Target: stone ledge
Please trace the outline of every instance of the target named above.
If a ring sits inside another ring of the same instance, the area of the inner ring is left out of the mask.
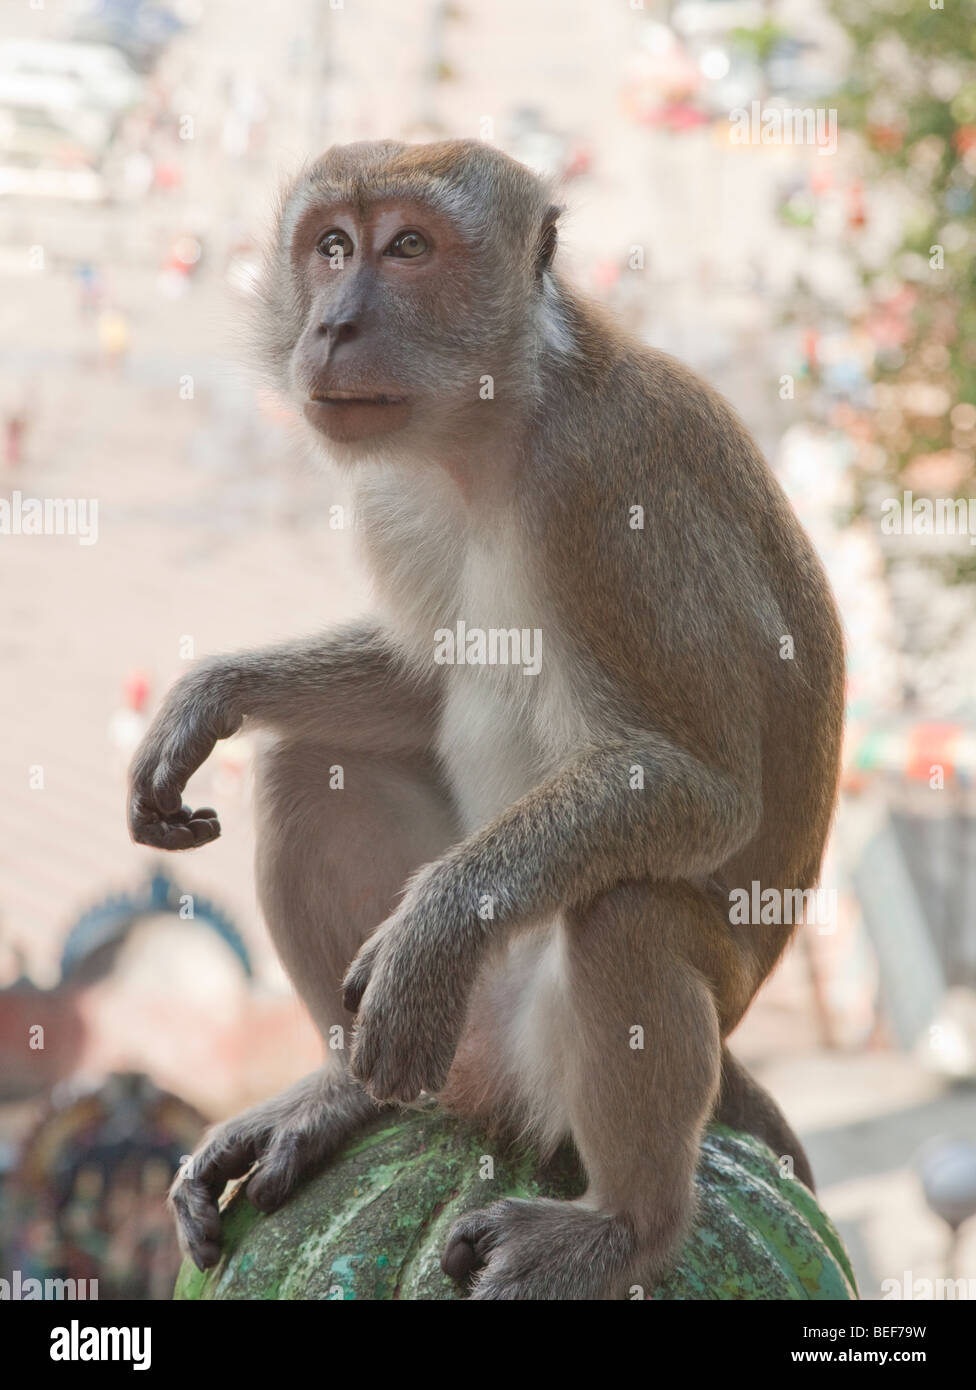
[[[182,1300],[451,1300],[463,1296],[440,1269],[440,1255],[451,1227],[460,1214],[504,1197],[575,1197],[582,1191],[582,1175],[569,1149],[542,1169],[528,1152],[504,1152],[469,1127],[431,1110],[380,1118],[335,1164],[307,1183],[279,1212],[261,1216],[239,1189],[224,1209],[224,1255],[218,1266],[204,1274],[184,1262],[174,1296]],[[660,1287],[646,1289],[645,1296],[656,1300],[849,1300],[857,1297],[853,1274],[840,1238],[808,1189],[799,1180],[781,1177],[775,1155],[757,1139],[715,1124],[705,1138],[697,1177],[698,1209],[695,1224],[674,1271]],[[493,1177],[482,1179],[486,1155],[493,1159]]]

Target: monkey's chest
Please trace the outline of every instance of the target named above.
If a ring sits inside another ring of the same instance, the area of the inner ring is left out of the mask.
[[[446,698],[437,747],[453,791],[465,834],[485,824],[553,774],[585,734],[564,661],[560,660],[553,621],[543,608],[522,547],[506,547],[503,536],[490,545],[471,543],[462,566],[459,599],[449,622],[440,632],[434,660],[445,668]]]
[[[450,782],[465,833],[470,833],[491,820],[556,773],[564,762],[586,739],[585,727],[560,663],[548,660],[544,647],[537,667],[465,663],[452,665],[446,674],[446,698],[438,739],[439,758]]]
[[[450,782],[465,834],[488,822],[553,773],[585,734],[564,663],[559,657],[554,625],[539,597],[542,591],[518,525],[499,517],[481,534],[466,532],[459,543],[457,521],[437,487],[437,476],[404,495],[396,478],[386,481],[393,494],[378,492],[365,502],[396,522],[376,526],[371,539],[373,567],[397,580],[385,586],[385,600],[395,626],[423,664],[432,659],[443,671],[446,694],[438,740],[439,758]]]
[[[448,691],[439,734],[438,750],[461,817],[463,833],[470,833],[496,816],[545,778],[552,763],[551,755],[537,735],[534,705],[540,692],[522,690],[516,682],[533,679],[510,672],[504,678],[485,668],[452,668],[447,677]]]

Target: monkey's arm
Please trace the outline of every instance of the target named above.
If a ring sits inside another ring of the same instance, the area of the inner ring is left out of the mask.
[[[572,903],[580,903],[628,878],[692,879],[710,874],[755,835],[760,817],[758,759],[735,775],[710,767],[664,737],[644,735],[640,741],[587,751],[447,855],[432,873],[423,891],[437,898],[440,910],[460,917],[476,900],[464,895],[469,887],[494,897],[493,929],[501,929]]]
[[[438,703],[437,683],[416,677],[404,663],[395,643],[379,626],[361,622],[322,636],[204,660],[173,686],[136,752],[130,768],[129,829],[135,841],[159,848],[185,849],[214,840],[221,831],[214,811],[208,809],[192,813],[181,805],[183,788],[220,740],[237,733],[244,721],[290,735],[339,740],[344,748],[363,748],[379,754],[395,754],[427,747],[433,735]]]
[[[346,977],[346,1007],[360,1010],[353,1069],[377,1098],[413,1099],[421,1089],[436,1090],[445,1080],[463,1023],[469,991],[488,946],[513,928],[572,903],[580,903],[626,879],[693,878],[711,873],[757,833],[761,807],[757,729],[738,730],[739,761],[734,773],[710,767],[663,736],[646,734],[633,741],[586,751],[484,828],[417,875],[394,913],[362,948]],[[643,769],[643,788],[633,787],[635,767]]]

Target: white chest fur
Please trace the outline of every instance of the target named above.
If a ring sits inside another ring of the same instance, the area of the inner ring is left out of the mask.
[[[454,792],[465,833],[478,828],[554,772],[570,750],[585,740],[585,727],[571,690],[553,616],[545,612],[530,556],[517,533],[514,517],[496,515],[482,526],[460,500],[451,481],[434,470],[407,478],[389,469],[370,478],[360,497],[366,552],[375,576],[378,595],[397,631],[418,662],[443,666],[447,693],[437,747]]]

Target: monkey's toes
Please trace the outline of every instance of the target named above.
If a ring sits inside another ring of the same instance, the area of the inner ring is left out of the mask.
[[[478,1255],[475,1244],[466,1238],[461,1236],[450,1239],[441,1257],[441,1266],[444,1273],[456,1282],[463,1282],[472,1276],[484,1263],[484,1259]]]
[[[247,1182],[247,1197],[258,1210],[265,1214],[270,1214],[282,1205],[301,1182],[321,1165],[325,1148],[317,1131],[313,1129],[307,1132],[281,1132],[274,1139]]]
[[[464,1283],[484,1267],[497,1238],[495,1223],[490,1209],[468,1213],[457,1221],[449,1234],[441,1259],[441,1266],[444,1273],[457,1282]]]
[[[178,1186],[171,1195],[171,1205],[176,1218],[179,1243],[184,1252],[202,1272],[217,1264],[221,1256],[220,1236],[221,1232],[220,1216],[216,1201],[203,1186],[191,1180]]]
[[[218,1241],[199,1239],[187,1243],[187,1252],[198,1269],[202,1272],[214,1267],[219,1261],[221,1257],[221,1247]]]

